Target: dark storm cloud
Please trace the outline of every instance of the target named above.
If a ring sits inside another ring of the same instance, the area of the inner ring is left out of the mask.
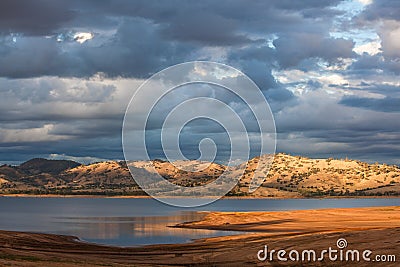
[[[232,45],[250,43],[252,42],[248,37],[236,33],[238,28],[237,26],[238,22],[233,20],[222,17],[215,14],[207,14],[195,13],[197,14],[192,14],[190,18],[186,14],[181,17],[174,17],[169,26],[163,32],[165,38],[174,40],[187,41],[192,41],[207,45]]]
[[[55,73],[53,71],[68,67],[65,60],[60,61],[56,59],[61,55],[60,49],[53,40],[34,37],[27,37],[15,44],[3,42],[0,52],[1,56],[0,61],[0,70],[1,76],[5,77],[16,78],[40,76],[44,74],[50,75]],[[29,65],[25,63],[29,61]]]
[[[379,1],[374,1],[369,5],[367,7],[365,11],[361,14],[361,18],[368,20],[386,19],[390,19],[399,20],[400,18],[400,2],[396,0],[377,0]]]
[[[34,1],[26,0],[2,0],[0,3],[0,32],[5,33],[10,33],[15,32],[30,35],[39,35],[39,36],[52,34],[66,23],[74,18],[75,13],[72,9],[68,1],[50,0],[38,0]]]
[[[341,40],[330,39],[325,35],[333,17],[330,7],[334,6],[339,1],[326,1],[317,4],[313,1],[303,1],[295,4],[284,1],[255,1],[250,4],[245,1],[214,2],[160,1],[116,1],[1,1],[0,12],[5,12],[4,16],[0,16],[0,31],[4,33],[0,52],[0,75],[4,77],[19,78],[46,75],[85,77],[100,72],[113,76],[145,77],[161,69],[179,62],[196,59],[195,52],[205,46],[215,46],[238,49],[242,46],[255,49],[272,34],[308,32],[313,38],[321,39],[320,45],[332,45],[338,48],[330,52],[323,53],[320,46],[308,48],[312,44],[307,36],[301,37],[289,35],[282,37],[296,42],[289,45],[283,44],[284,40],[276,41],[279,48],[273,56],[275,61],[280,61],[282,66],[292,66],[307,57],[313,56],[331,59],[335,56],[348,57],[351,44]],[[68,39],[57,43],[54,38],[58,34],[70,31],[89,31],[95,34],[94,39],[81,44]],[[312,16],[304,16],[302,11],[317,10],[324,19],[317,22]],[[294,55],[296,49],[304,49],[304,55]],[[111,36],[105,37],[105,31],[116,30]],[[15,41],[6,36],[9,34],[16,34]]]
[[[379,37],[381,46],[379,53],[373,56],[365,54],[360,57],[352,66],[352,70],[359,71],[361,75],[364,74],[368,74],[368,71],[380,71],[389,72],[398,75],[400,72],[400,65],[399,61],[400,55],[399,49],[400,47],[398,41],[400,37],[399,27],[400,29],[400,2],[393,0],[384,0],[380,1],[374,1],[365,8],[354,20],[354,24],[361,28],[376,28],[376,33]]]
[[[293,25],[302,21],[302,12],[312,10],[318,11],[315,17],[332,17],[332,11],[330,7],[337,5],[341,0],[325,1],[317,1],[313,0],[303,1],[283,1],[279,0],[267,1],[253,1],[250,3],[244,0],[230,1],[214,1],[210,0],[198,2],[177,0],[169,1],[140,1],[117,0],[113,1],[97,1],[85,2],[81,8],[82,12],[93,9],[96,11],[89,14],[106,14],[110,16],[130,16],[146,18],[153,21],[158,24],[165,24],[166,31],[180,36],[186,40],[190,40],[204,42],[208,41],[212,44],[215,37],[216,43],[221,42],[220,36],[215,35],[216,30],[219,30],[219,34],[225,37],[234,39],[237,34],[236,29],[242,27],[247,32],[252,31],[251,25],[262,31],[279,31],[280,27],[286,25]],[[171,31],[178,28],[184,31],[181,33]],[[185,24],[193,26],[193,30],[185,26]],[[209,38],[210,32],[214,38]],[[200,31],[194,34],[193,31]],[[290,17],[297,18],[291,20]],[[188,37],[184,36],[186,34],[190,35]]]
[[[131,76],[145,78],[158,71],[170,65],[182,62],[187,55],[194,49],[191,45],[186,45],[176,42],[165,40],[160,35],[158,26],[139,19],[125,19],[119,28],[112,41],[105,45],[92,48],[88,47],[83,50],[78,49],[77,54],[85,68],[82,72],[92,74],[99,71],[103,72],[111,76]]]
[[[314,0],[299,1],[285,0],[261,1],[134,1],[126,0],[54,1],[0,0],[0,78],[0,113],[0,161],[20,161],[39,156],[46,157],[50,154],[63,154],[76,157],[123,158],[120,138],[123,114],[133,90],[140,84],[122,85],[117,82],[126,79],[143,79],[168,66],[190,60],[211,60],[229,64],[244,72],[260,87],[274,111],[279,135],[278,150],[312,156],[346,156],[350,154],[358,158],[393,159],[400,155],[398,112],[400,104],[397,85],[382,84],[389,76],[393,82],[400,71],[396,38],[391,38],[400,19],[398,1],[376,1],[349,22],[348,11],[336,7],[343,2],[339,0],[326,1]],[[373,28],[375,21],[388,20],[396,21],[376,31],[382,40],[382,51],[375,55],[356,55],[353,51],[355,44],[351,36],[330,35],[330,31],[345,28],[337,24],[343,23],[350,30]],[[183,134],[182,145],[185,155],[198,156],[197,145],[200,138],[208,135],[221,141],[220,155],[226,156],[229,146],[220,140],[224,138],[220,128],[199,124],[187,128]],[[198,95],[212,95],[238,107],[238,103],[227,93],[201,88],[188,94],[179,94],[176,99]],[[160,128],[159,124],[149,124],[149,135],[153,156],[163,155],[155,137]],[[346,80],[356,79],[362,81],[359,85],[346,84],[324,77],[335,74]],[[75,34],[79,32],[92,33],[94,38],[78,44]],[[279,80],[274,72],[287,72],[289,82]],[[239,107],[238,113],[251,121],[252,117]],[[345,91],[353,97],[335,96],[339,90]],[[343,59],[353,61],[349,67],[344,66]],[[333,71],[321,66],[338,67]],[[252,132],[257,132],[253,124],[249,123]],[[381,98],[372,98],[368,94],[377,94]],[[299,87],[307,93],[298,93]]]
[[[400,98],[384,97],[386,98],[381,99],[369,98],[347,97],[345,97],[338,103],[349,106],[362,108],[385,112],[400,112]]]
[[[262,60],[262,57],[257,59],[252,57],[238,57],[241,59],[235,60],[231,60],[231,65],[236,66],[242,70],[249,78],[253,80],[263,93],[270,105],[273,112],[277,112],[285,107],[296,104],[296,97],[293,92],[285,88],[285,86],[279,83],[272,74],[273,65],[270,61],[266,60]],[[241,53],[232,53],[236,56]]]
[[[381,69],[383,66],[383,62],[379,55],[370,55],[366,53],[359,57],[357,61],[353,62],[351,66],[349,68],[350,71],[353,71],[353,74],[358,74],[358,71],[363,77],[365,73],[376,73],[377,69]]]
[[[252,47],[245,47],[231,52],[228,59],[228,63],[236,67],[241,70],[252,79],[263,92],[268,101],[273,111],[276,112],[288,105],[295,103],[296,98],[292,92],[286,89],[283,85],[276,81],[275,77],[272,74],[272,70],[276,65],[276,51],[269,46],[263,45],[264,46]]]
[[[93,155],[93,159],[86,162],[78,159],[76,161],[87,163],[97,161],[96,157],[100,159],[122,159],[123,157],[121,143],[121,139],[118,137],[101,137],[95,138],[65,140],[63,142],[55,141],[38,142],[24,143],[26,144],[16,143],[0,144],[1,154],[0,163],[19,164],[30,159],[38,157],[47,158],[52,154],[61,154],[79,158],[82,157],[86,157],[89,155]],[[67,158],[62,156],[61,158]]]
[[[319,34],[297,33],[289,35],[285,35],[273,41],[273,43],[276,48],[277,56],[279,59],[279,63],[281,67],[286,68],[294,67],[300,64],[302,60],[317,57],[325,60],[328,62],[332,62],[337,61],[338,58],[349,58],[354,55],[353,48],[354,44],[351,40],[329,38]]]
[[[91,46],[86,44],[72,43],[63,44],[57,43],[54,39],[33,37],[27,38],[22,38],[15,43],[10,43],[2,49],[0,47],[0,73],[4,76],[14,78],[33,77],[43,75],[72,76],[76,77],[91,76],[98,72],[103,72],[110,76],[124,76],[145,77],[170,65],[181,62],[188,53],[194,48],[190,45],[186,45],[162,39],[156,26],[146,21],[139,19],[124,19],[112,39],[106,43],[98,46]],[[28,60],[29,64],[25,64]]]
[[[400,87],[396,85],[384,84],[378,84],[372,83],[370,84],[365,84],[360,88],[355,88],[355,90],[368,90],[368,92],[369,92],[380,94],[389,97],[400,97]]]
[[[400,63],[397,57],[383,57],[381,53],[374,55],[370,55],[365,53],[357,58],[358,59],[351,64],[348,69],[348,73],[360,78],[367,77],[373,75],[381,75],[382,72],[389,74],[396,75],[400,74]]]

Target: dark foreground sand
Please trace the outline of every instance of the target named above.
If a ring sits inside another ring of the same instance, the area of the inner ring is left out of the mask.
[[[76,238],[68,236],[0,231],[0,266],[376,266],[400,266],[400,207],[380,207],[378,208],[332,209],[278,212],[235,212],[231,213],[217,212],[209,213],[202,221],[182,224],[176,227],[245,231],[242,235],[204,239],[187,244],[163,245],[157,245],[134,248],[122,248],[103,246],[80,242]],[[345,238],[348,243],[347,249],[356,249],[362,251],[368,249],[372,251],[371,260],[376,254],[387,255],[395,255],[397,262],[388,262],[382,263],[362,261],[358,262],[330,261],[326,258],[323,262],[272,262],[266,261],[262,262],[257,259],[257,252],[266,245],[271,249],[284,249],[288,251],[295,249],[299,251],[310,249],[321,251],[330,247],[337,250],[336,241],[340,238]]]

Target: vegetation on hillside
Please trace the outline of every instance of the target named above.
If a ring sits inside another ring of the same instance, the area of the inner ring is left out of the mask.
[[[236,179],[241,176],[238,184],[229,192],[227,196],[272,197],[314,197],[337,196],[398,196],[400,192],[400,170],[398,166],[383,164],[370,164],[359,161],[346,159],[342,160],[330,158],[326,159],[313,159],[279,153],[273,157],[268,155],[255,158],[239,166],[230,168],[214,163],[194,161],[180,161],[172,163],[160,160],[130,162],[129,167],[132,174],[150,178],[156,172],[174,184],[191,187],[207,184],[217,179],[224,171],[227,179]],[[45,194],[68,195],[146,195],[133,179],[125,162],[102,162],[84,165],[71,161],[38,159],[34,159],[17,166],[4,165],[0,167],[0,194]],[[260,180],[261,186],[254,192],[249,193],[249,186],[253,179]],[[223,181],[218,181],[217,185],[223,186]],[[244,174],[240,172],[240,168],[245,168]],[[204,192],[205,196],[213,192]]]

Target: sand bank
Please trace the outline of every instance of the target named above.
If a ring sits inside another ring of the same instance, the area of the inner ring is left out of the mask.
[[[176,227],[244,231],[244,235],[227,236],[197,240],[188,244],[158,245],[130,248],[121,248],[109,246],[103,246],[81,242],[76,237],[57,235],[0,231],[0,266],[7,266],[123,266],[299,266],[300,262],[279,262],[259,261],[256,254],[267,245],[270,249],[301,250],[312,249],[318,251],[332,247],[336,248],[336,241],[340,238],[346,238],[349,248],[362,251],[368,249],[373,251],[373,255],[393,255],[397,256],[397,262],[383,262],[379,266],[398,266],[400,259],[400,207],[378,207],[373,208],[331,209],[296,211],[274,212],[210,212],[202,221],[183,223]],[[371,266],[371,262],[342,262],[325,260],[324,262],[305,262],[302,266]]]

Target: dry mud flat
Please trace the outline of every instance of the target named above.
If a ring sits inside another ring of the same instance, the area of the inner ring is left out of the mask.
[[[398,266],[400,259],[400,207],[379,207],[375,208],[329,209],[298,211],[270,212],[210,212],[202,221],[183,223],[176,227],[244,231],[241,235],[228,236],[198,240],[188,244],[158,245],[130,248],[123,248],[104,246],[81,242],[74,237],[68,236],[4,231],[0,231],[0,266],[376,266]],[[274,261],[260,261],[257,257],[257,253],[267,245],[270,250],[302,251],[311,249],[319,252],[330,247],[337,249],[336,241],[340,238],[346,238],[348,245],[343,250],[357,250],[361,253],[365,250],[371,250],[371,262],[361,261],[330,261],[326,256],[324,261],[287,262],[279,261],[274,254]],[[373,262],[375,255],[395,255],[397,262]]]

